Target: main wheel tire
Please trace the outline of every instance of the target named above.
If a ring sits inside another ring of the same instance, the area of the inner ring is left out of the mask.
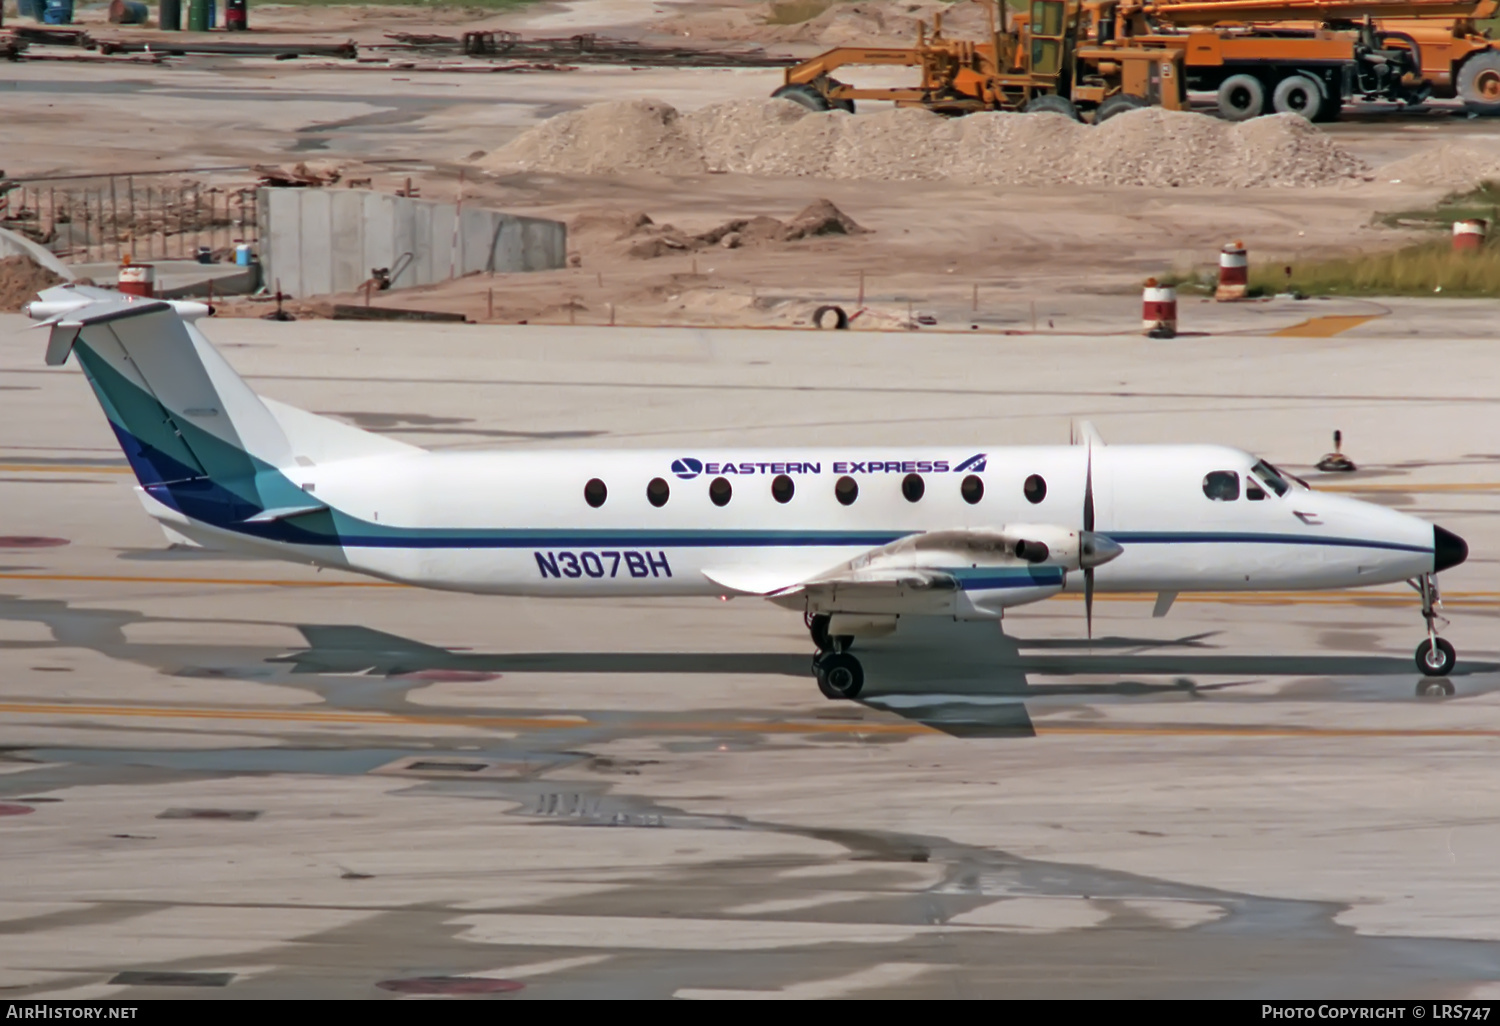
[[[1261,115],[1265,112],[1266,100],[1264,84],[1255,76],[1247,74],[1236,74],[1225,80],[1218,90],[1217,103],[1220,116],[1229,121],[1244,121]]]
[[[849,699],[857,698],[862,689],[864,678],[862,666],[856,658],[846,653],[832,653],[820,659],[817,664],[817,677],[820,691],[829,698]]]
[[[1425,640],[1416,648],[1415,661],[1423,674],[1430,677],[1447,677],[1456,663],[1456,653],[1452,645],[1444,639],[1437,637],[1435,649],[1431,639]]]
[[[1074,121],[1082,120],[1075,105],[1068,98],[1055,94],[1047,94],[1035,97],[1029,101],[1024,110],[1025,113],[1053,113],[1062,115]]]
[[[813,111],[820,112],[826,112],[833,108],[828,98],[814,86],[805,84],[790,84],[778,88],[771,94],[772,98],[781,98],[797,103]]]
[[[1148,101],[1143,98],[1129,94],[1119,93],[1105,99],[1099,106],[1094,116],[1093,123],[1098,125],[1122,113],[1146,107],[1150,105]]]
[[[1296,73],[1283,78],[1276,86],[1272,98],[1272,106],[1276,113],[1291,113],[1299,115],[1310,121],[1316,120],[1322,110],[1325,100],[1325,90],[1321,82],[1309,75]]]
[[[1467,110],[1474,114],[1489,116],[1500,115],[1500,52],[1487,50],[1475,54],[1463,63],[1458,72],[1456,83],[1457,94],[1464,102]]]

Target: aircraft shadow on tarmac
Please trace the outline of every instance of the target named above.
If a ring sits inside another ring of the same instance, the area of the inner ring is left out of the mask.
[[[867,670],[862,703],[956,734],[1008,735],[1032,733],[1026,707],[1227,697],[1242,702],[1387,702],[1412,699],[1412,683],[1428,686],[1407,657],[1391,655],[1234,655],[1217,651],[1212,632],[1167,639],[1123,637],[1024,640],[1005,635],[992,623],[959,623],[938,618],[908,618],[896,637],[857,640],[854,650]],[[65,601],[0,595],[0,620],[44,623],[52,637],[47,641],[0,641],[0,653],[78,647],[176,675],[266,680],[267,663],[282,667],[274,675],[325,677],[312,688],[333,705],[350,708],[401,706],[410,689],[445,680],[489,680],[502,673],[763,675],[803,678],[811,690],[811,645],[799,652],[472,652],[445,648],[357,625],[296,625],[308,647],[284,654],[269,654],[264,647],[216,642],[213,621],[164,619],[135,610],[76,607]],[[1463,698],[1500,691],[1500,664],[1464,659],[1453,674]],[[126,636],[127,625],[166,621],[194,624],[200,643],[141,643]],[[1276,690],[1241,690],[1281,678]]]
[[[1119,637],[1084,640],[1051,639],[1032,642],[1007,636],[991,625],[923,618],[903,623],[900,636],[856,643],[867,676],[862,703],[959,735],[1008,736],[1033,734],[1024,702],[1049,699],[1098,700],[1168,697],[1199,698],[1276,677],[1328,677],[1355,678],[1298,696],[1305,699],[1391,700],[1402,693],[1364,678],[1418,678],[1410,660],[1391,656],[1329,655],[1227,655],[1210,652],[1209,632],[1169,640]],[[739,674],[810,677],[810,654],[563,652],[481,653],[454,651],[356,625],[297,625],[310,647],[267,660],[289,664],[293,674],[361,673],[394,676],[522,673]],[[1109,682],[1031,683],[1028,675],[1110,677]],[[1500,671],[1497,663],[1462,663],[1456,677]],[[1199,684],[1194,676],[1244,678]],[[1500,689],[1498,680],[1480,689]]]

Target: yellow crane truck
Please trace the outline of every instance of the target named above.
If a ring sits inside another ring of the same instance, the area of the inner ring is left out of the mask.
[[[1431,95],[1458,95],[1477,113],[1500,113],[1500,55],[1474,23],[1500,7],[1500,0],[1031,0],[1024,9],[1008,13],[1004,0],[983,0],[989,16],[987,37],[978,41],[945,38],[939,14],[930,33],[920,24],[914,48],[839,47],[788,69],[784,84],[773,93],[817,110],[853,110],[856,100],[886,100],[955,115],[981,110],[1050,111],[1097,123],[1128,109],[1150,105],[1183,110],[1189,90],[1215,92],[1220,114],[1232,121],[1285,111],[1317,120],[1332,120],[1352,98],[1418,104]],[[908,66],[919,69],[919,82],[905,88],[860,88],[833,77],[840,68],[862,65]]]

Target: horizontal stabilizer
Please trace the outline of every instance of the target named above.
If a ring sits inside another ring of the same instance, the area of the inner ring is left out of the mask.
[[[312,504],[303,506],[292,506],[266,509],[246,519],[243,523],[269,523],[288,519],[309,514],[328,511],[329,507],[324,504]]]

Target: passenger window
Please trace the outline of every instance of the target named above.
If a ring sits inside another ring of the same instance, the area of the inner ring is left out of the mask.
[[[1228,471],[1215,471],[1206,475],[1203,482],[1203,490],[1205,495],[1212,500],[1219,501],[1234,501],[1238,499],[1240,494],[1240,483],[1239,476],[1236,472]]]
[[[1047,486],[1045,480],[1039,475],[1033,474],[1026,479],[1023,486],[1023,494],[1028,501],[1033,504],[1039,504],[1044,500],[1047,492]]]
[[[716,477],[711,483],[709,489],[709,495],[712,502],[717,506],[721,507],[728,504],[732,496],[732,487],[729,481],[723,477]]]
[[[856,501],[858,494],[858,485],[852,477],[844,476],[838,479],[835,486],[835,494],[839,503],[846,506],[852,505]]]
[[[1247,500],[1254,501],[1260,501],[1266,499],[1266,492],[1254,483],[1247,480],[1245,494]]]
[[[771,485],[773,497],[778,503],[785,504],[791,500],[795,491],[794,481],[788,476],[783,474],[774,478]]]
[[[670,493],[668,484],[663,478],[655,478],[649,482],[647,489],[647,498],[651,505],[658,508],[663,506],[667,503]]]
[[[925,490],[925,484],[923,478],[914,472],[904,477],[902,483],[902,494],[908,501],[913,503],[917,502],[923,497]]]
[[[605,502],[607,497],[607,489],[603,481],[596,478],[587,482],[584,491],[584,496],[588,505],[595,508],[602,506]]]
[[[961,483],[961,495],[968,504],[976,504],[982,499],[984,492],[984,487],[982,479],[975,475],[967,475]]]

